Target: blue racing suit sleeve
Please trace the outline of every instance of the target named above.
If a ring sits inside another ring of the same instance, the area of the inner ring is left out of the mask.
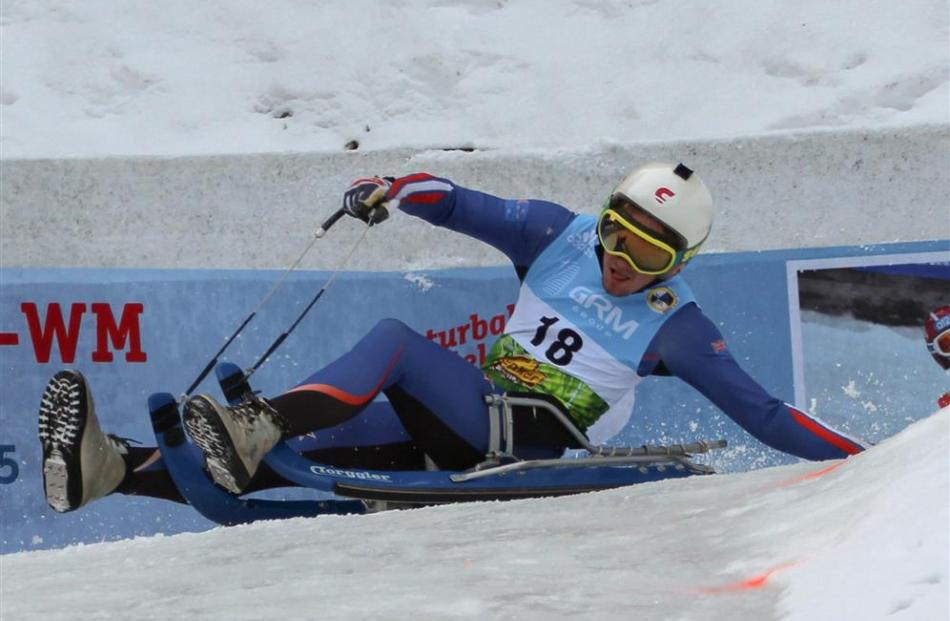
[[[394,180],[386,198],[396,204],[404,212],[421,218],[434,225],[442,227],[473,237],[490,245],[502,252],[512,261],[520,278],[541,253],[570,223],[576,214],[557,204],[540,200],[518,200],[504,199],[458,186],[450,181],[423,172]]]
[[[825,423],[771,395],[744,371],[729,352],[720,332],[694,303],[683,307],[664,324],[651,344],[648,358],[659,360],[668,372],[690,384],[744,429],[764,443],[776,449],[805,459],[818,460],[842,458],[865,449],[862,443],[834,430]]]

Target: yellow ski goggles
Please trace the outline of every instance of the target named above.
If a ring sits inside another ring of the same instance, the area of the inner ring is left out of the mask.
[[[610,255],[622,258],[638,273],[657,276],[667,273],[694,255],[698,249],[686,250],[678,248],[668,241],[670,236],[654,230],[636,221],[627,213],[631,208],[639,209],[628,201],[608,200],[600,216],[597,229],[599,238],[605,252]]]

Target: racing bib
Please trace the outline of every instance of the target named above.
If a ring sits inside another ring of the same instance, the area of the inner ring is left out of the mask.
[[[557,397],[566,407],[578,426],[596,442],[610,437],[625,426],[632,412],[635,388],[640,380],[637,370],[647,348],[661,326],[673,313],[694,298],[686,283],[676,277],[643,291],[628,296],[616,297],[606,293],[602,285],[602,273],[596,253],[596,216],[578,216],[564,232],[546,248],[530,268],[521,287],[515,311],[506,327],[506,332],[492,347],[485,364],[485,370],[503,389],[540,392]]]

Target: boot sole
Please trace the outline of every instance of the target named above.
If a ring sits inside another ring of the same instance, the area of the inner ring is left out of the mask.
[[[81,468],[80,447],[85,429],[88,413],[87,387],[83,376],[77,371],[66,370],[58,373],[50,380],[42,396],[39,412],[39,437],[42,447],[44,488],[48,504],[56,511],[63,513],[74,510],[81,505],[83,494]]]
[[[232,440],[217,410],[212,404],[200,397],[189,400],[184,409],[183,421],[188,433],[192,440],[201,450],[204,455],[207,469],[215,483],[236,495],[240,495],[250,482],[251,477],[238,455]]]

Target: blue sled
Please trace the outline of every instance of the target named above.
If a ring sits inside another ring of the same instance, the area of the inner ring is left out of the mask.
[[[148,400],[153,430],[168,471],[180,492],[196,510],[208,519],[222,525],[234,525],[262,520],[334,514],[366,513],[366,504],[354,500],[292,501],[245,499],[235,496],[214,484],[206,473],[200,452],[187,438],[182,425],[175,399],[170,393],[154,393]]]
[[[357,514],[388,507],[392,503],[398,506],[426,505],[438,503],[559,496],[627,486],[640,483],[712,473],[712,469],[689,461],[690,455],[726,445],[723,441],[661,447],[648,446],[631,448],[592,446],[551,400],[532,395],[501,395],[487,399],[492,429],[492,446],[484,462],[469,471],[382,471],[342,468],[310,461],[283,442],[274,447],[265,458],[266,463],[281,476],[297,485],[335,494],[340,500],[289,501],[248,499],[235,496],[214,484],[204,469],[200,452],[186,439],[174,398],[168,393],[156,393],[149,398],[153,428],[169,472],[184,497],[205,517],[220,524],[230,525],[260,520],[335,514]],[[590,456],[575,459],[519,460],[513,456],[512,415],[518,406],[546,409],[563,424]],[[221,363],[215,372],[229,402],[234,402],[250,390],[242,369],[230,363]]]

